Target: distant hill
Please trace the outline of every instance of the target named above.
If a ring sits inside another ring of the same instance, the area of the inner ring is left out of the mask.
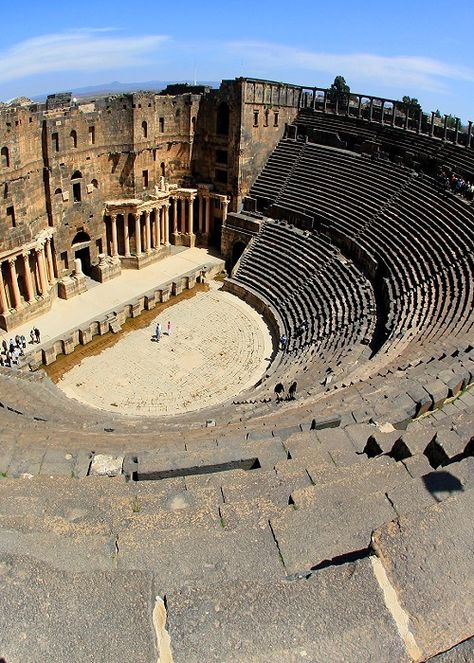
[[[148,81],[128,83],[124,83],[117,81],[67,90],[72,92],[73,96],[80,97],[100,96],[110,94],[116,94],[141,90],[154,91],[160,91],[165,88],[168,84],[181,83],[186,83],[193,84],[192,80],[178,81]],[[199,81],[198,84],[213,87],[218,87],[220,83],[215,81]],[[32,97],[33,101],[39,102],[45,100],[48,94],[53,92],[50,92]],[[54,91],[59,93],[59,90]]]

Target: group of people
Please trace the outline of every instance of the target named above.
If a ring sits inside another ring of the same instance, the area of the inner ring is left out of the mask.
[[[474,183],[469,181],[453,172],[446,172],[445,170],[441,170],[438,174],[436,179],[440,190],[446,192],[450,190],[455,194],[464,198],[468,201],[474,204]]]
[[[285,386],[280,382],[275,385],[274,392],[276,396],[277,402],[279,402],[285,399]],[[286,395],[286,400],[295,400],[297,391],[297,382],[295,381],[289,386],[287,397]]]
[[[24,356],[27,345],[26,339],[24,335],[16,335],[15,339],[11,338],[8,344],[4,338],[1,345],[2,348],[0,354],[0,366],[5,367],[11,367],[19,364],[19,360],[21,356]]]
[[[17,334],[14,338],[10,338],[8,343],[4,338],[1,343],[0,360],[0,366],[5,367],[11,367],[19,365],[20,357],[24,357],[27,346],[26,336]],[[39,344],[41,341],[41,335],[40,331],[37,327],[33,327],[30,332],[30,344]]]
[[[157,322],[155,330],[155,334],[154,339],[155,341],[159,342],[161,338],[163,333],[162,326],[160,322]],[[166,327],[166,331],[165,333],[169,336],[171,336],[172,326],[171,328],[171,323],[172,322],[168,321]]]

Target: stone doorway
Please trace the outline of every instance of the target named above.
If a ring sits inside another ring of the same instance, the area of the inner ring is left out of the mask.
[[[91,268],[90,247],[83,247],[85,248],[75,249],[75,258],[81,260],[82,269],[83,273],[87,276],[91,276]]]
[[[231,265],[231,269],[233,269],[243,253],[246,247],[245,243],[241,241],[236,241],[238,242],[235,242],[232,248]]]

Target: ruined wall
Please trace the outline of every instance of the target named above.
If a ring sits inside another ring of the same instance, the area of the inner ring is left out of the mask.
[[[45,194],[43,182],[43,161],[41,139],[41,121],[38,113],[28,108],[17,107],[4,109],[0,115],[0,252],[8,251],[27,242],[42,229],[48,225]]]
[[[300,87],[275,82],[244,79],[241,81],[242,89],[241,133],[239,161],[239,194],[240,200],[247,195],[250,188],[261,171],[269,156],[284,134],[286,124],[292,123],[297,114],[301,91]]]
[[[212,90],[202,97],[196,121],[196,127],[192,158],[192,174],[196,182],[201,183],[211,184],[213,190],[220,194],[232,196],[231,209],[234,209],[234,201],[238,198],[239,182],[239,164],[240,134],[242,103],[242,85],[236,81],[223,81],[218,90]]]
[[[105,251],[107,239],[104,212],[106,201],[151,196],[163,175],[169,183],[187,186],[206,184],[216,193],[231,197],[230,210],[236,210],[284,131],[286,123],[295,117],[300,89],[293,86],[248,79],[224,80],[218,90],[203,89],[201,95],[193,91],[177,95],[143,92],[104,97],[89,103],[77,103],[67,94],[51,96],[46,105],[6,108],[0,112],[0,148],[5,148],[0,164],[0,248],[6,251],[25,243],[49,225],[55,228],[54,242],[59,278],[71,273],[78,233],[86,241],[90,241],[90,258],[95,263],[99,253]],[[219,201],[212,201],[211,227],[220,228],[222,212]]]
[[[195,149],[193,156],[193,174],[197,181],[212,183],[217,192],[231,196],[230,210],[238,211],[240,203],[261,170],[271,152],[284,134],[286,124],[293,121],[297,113],[301,88],[274,82],[240,78],[232,81],[223,81],[218,91],[214,90],[203,96],[197,121]],[[228,129],[226,132],[225,112],[228,108]]]

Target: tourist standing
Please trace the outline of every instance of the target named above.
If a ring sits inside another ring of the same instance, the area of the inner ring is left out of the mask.
[[[284,391],[285,391],[284,385],[280,382],[278,383],[277,383],[274,389],[277,398],[277,402],[279,402],[282,400]]]
[[[34,327],[34,336],[35,334],[36,343],[40,344],[40,330],[36,327]]]
[[[30,340],[31,344],[34,344],[35,342],[35,331],[33,327],[30,332]]]
[[[158,322],[156,326],[155,335],[157,341],[159,342],[161,338],[161,324]]]
[[[169,320],[167,323],[167,335],[170,336],[171,336],[171,323]]]
[[[288,393],[289,399],[290,400],[295,400],[296,398],[297,386],[297,382],[295,381],[290,385]]]

